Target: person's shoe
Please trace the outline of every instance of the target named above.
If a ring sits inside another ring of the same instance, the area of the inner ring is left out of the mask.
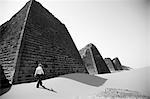
[[[39,86],[36,86],[36,88],[39,88]]]

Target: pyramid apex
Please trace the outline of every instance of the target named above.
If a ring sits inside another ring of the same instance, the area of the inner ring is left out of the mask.
[[[36,0],[30,0],[31,3],[35,1]]]
[[[29,1],[31,4],[36,1],[34,0],[30,0]]]

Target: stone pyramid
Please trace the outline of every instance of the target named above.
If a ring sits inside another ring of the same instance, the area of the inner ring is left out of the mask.
[[[107,66],[99,52],[95,46],[91,43],[89,44],[83,48],[79,51],[83,61],[90,75],[91,74],[97,74],[110,73],[110,71]]]
[[[111,72],[114,72],[115,70],[114,65],[111,59],[109,58],[105,58],[104,60],[107,66]]]
[[[120,60],[116,57],[117,58],[115,58],[112,60],[114,64],[115,70],[123,70]]]
[[[0,64],[4,70],[5,75],[6,77],[11,83],[16,84],[20,83],[27,82],[35,81],[35,78],[33,77],[36,66],[37,66],[36,61],[41,62],[45,67],[44,66],[45,75],[45,79],[65,74],[69,73],[78,72],[83,73],[87,72],[83,64],[82,60],[78,51],[67,29],[63,23],[62,23],[38,2],[34,0],[29,0],[31,1],[27,2],[25,6],[8,21],[0,26]]]

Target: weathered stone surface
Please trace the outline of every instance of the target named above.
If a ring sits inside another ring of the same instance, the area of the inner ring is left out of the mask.
[[[111,59],[109,58],[105,58],[104,60],[107,66],[111,72],[114,72],[115,70],[114,65]]]
[[[121,63],[117,57],[113,59],[113,63],[114,63],[115,70],[123,70],[122,67]]]
[[[44,67],[45,75],[45,79],[69,73],[76,72],[84,73],[87,72],[83,64],[82,60],[76,47],[68,31],[63,23],[62,23],[56,18],[46,9],[39,3],[34,0],[31,0],[16,14],[7,22],[0,26],[0,63],[2,66],[7,79],[14,84],[25,82],[28,82],[35,81],[35,78],[33,77],[34,71],[36,67],[36,61],[42,62],[42,64],[45,64],[45,69]]]
[[[7,79],[11,82],[12,82],[12,80],[15,70],[17,57],[19,49],[18,49],[20,44],[21,34],[21,33],[23,29],[23,25],[25,21],[26,13],[29,6],[29,3],[27,3],[23,8],[8,21],[2,25],[0,27],[0,63],[3,69]]]
[[[110,73],[110,72],[107,66],[99,52],[96,47],[92,44],[89,44],[83,48],[79,51],[83,61],[87,69],[90,74],[97,74]]]

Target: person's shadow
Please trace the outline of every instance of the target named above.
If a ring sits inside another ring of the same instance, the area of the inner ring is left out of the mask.
[[[52,92],[57,93],[56,91],[51,88],[52,89],[47,88],[44,86],[43,86],[39,88],[44,89],[45,89]]]

